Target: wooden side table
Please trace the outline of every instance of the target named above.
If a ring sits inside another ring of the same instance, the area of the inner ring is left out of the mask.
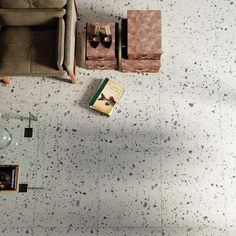
[[[86,26],[86,50],[85,67],[88,69],[111,70],[117,70],[118,68],[118,33],[119,35],[118,28],[118,23],[114,22],[93,22],[91,23],[87,23]],[[104,31],[105,26],[108,25],[110,26],[112,38],[112,43],[110,48],[108,48],[104,47],[102,43],[100,42],[98,46],[96,48],[92,47],[91,42],[93,33],[94,33],[96,23],[100,25],[100,31]]]
[[[162,46],[161,23],[161,10],[128,10],[128,18],[122,20],[122,72],[158,72],[160,68],[160,64],[162,52]]]

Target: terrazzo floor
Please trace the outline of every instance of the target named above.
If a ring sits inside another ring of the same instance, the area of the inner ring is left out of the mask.
[[[0,84],[0,112],[4,115],[0,122],[11,130],[14,139],[12,145],[0,152],[0,163],[20,163],[20,183],[28,183],[30,188],[27,193],[0,193],[0,236],[21,236],[25,235],[42,236],[94,236],[183,236],[188,235],[195,236],[236,236],[236,144],[236,36],[236,2],[232,0],[118,0],[98,0],[94,1],[78,0],[80,14],[79,33],[83,32],[86,21],[101,20],[118,20],[125,16],[128,9],[162,9],[163,45],[162,67],[159,74],[125,74],[113,71],[89,71],[78,67],[79,84],[75,86],[52,78],[12,77],[13,83],[10,87]],[[107,118],[88,108],[88,103],[104,77],[114,79],[126,88],[126,92],[111,117]],[[30,110],[39,120],[33,123],[34,137],[30,139],[23,138],[23,132],[28,123],[25,118]]]

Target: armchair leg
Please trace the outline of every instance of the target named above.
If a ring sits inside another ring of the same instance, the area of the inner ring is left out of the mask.
[[[5,76],[1,76],[3,77],[0,77],[0,81],[1,80],[6,84],[11,84],[11,79],[10,81],[9,77]]]
[[[77,84],[78,83],[77,80],[76,76],[73,74],[69,76],[71,77],[70,78],[72,82],[72,84]]]
[[[73,73],[74,74],[70,75],[71,82],[72,80],[72,84],[77,84],[78,83],[77,79],[75,75],[76,75],[76,60],[75,58],[74,63]]]

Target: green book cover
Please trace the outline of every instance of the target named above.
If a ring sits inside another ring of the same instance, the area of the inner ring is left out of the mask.
[[[116,82],[112,80],[110,80],[106,78],[102,83],[99,88],[97,92],[93,98],[89,103],[90,107],[103,113],[109,116],[110,116],[116,104],[122,96],[125,90],[123,87]]]

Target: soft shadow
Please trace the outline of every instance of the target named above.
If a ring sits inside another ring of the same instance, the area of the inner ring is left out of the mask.
[[[68,77],[69,78],[61,77],[54,77],[50,76],[46,77],[45,75],[45,78],[49,78],[57,81],[71,84],[72,83],[70,78]]]
[[[100,115],[102,114],[97,111],[94,111],[96,110],[90,108],[89,103],[90,101],[96,93],[102,81],[102,79],[96,79],[94,78],[88,85],[85,90],[82,99],[83,103],[79,103],[78,105],[84,109],[89,110],[89,112],[90,112],[95,115]]]
[[[27,120],[28,121],[29,120],[29,116],[22,116],[14,114],[2,114],[1,118],[4,119],[9,120],[10,119],[21,120],[24,121],[22,120]],[[38,122],[34,119],[30,119],[34,122]]]

